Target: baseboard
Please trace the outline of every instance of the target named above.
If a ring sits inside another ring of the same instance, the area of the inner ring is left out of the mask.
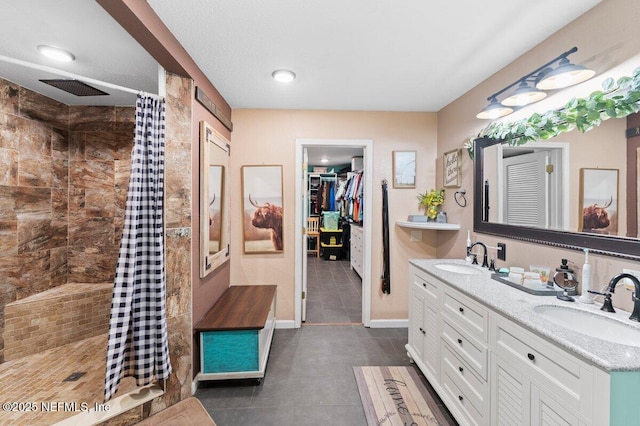
[[[291,329],[295,328],[295,321],[291,320],[276,320],[275,328],[278,329]]]
[[[194,380],[193,379],[191,388],[192,390],[192,395],[196,395],[195,394],[199,386],[199,382],[198,380]]]
[[[408,319],[390,319],[386,320],[370,320],[370,328],[408,328]]]

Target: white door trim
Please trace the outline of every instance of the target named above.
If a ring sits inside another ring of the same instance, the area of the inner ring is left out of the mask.
[[[296,139],[295,148],[295,195],[295,261],[294,320],[296,329],[301,326],[301,318],[302,269],[303,255],[302,236],[305,212],[303,202],[305,187],[302,186],[303,178],[303,151],[305,147],[319,146],[363,148],[364,152],[363,159],[365,172],[364,177],[364,199],[365,199],[363,216],[364,246],[362,288],[362,322],[366,327],[370,327],[371,317],[371,291],[372,287],[371,266],[371,251],[372,231],[371,227],[372,217],[373,182],[372,176],[373,166],[373,140],[364,139]]]

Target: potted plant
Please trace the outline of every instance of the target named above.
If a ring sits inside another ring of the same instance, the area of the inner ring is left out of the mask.
[[[424,194],[419,194],[417,197],[420,203],[425,209],[425,214],[430,221],[436,220],[439,210],[440,206],[444,203],[445,197],[445,189],[436,190],[432,189]]]

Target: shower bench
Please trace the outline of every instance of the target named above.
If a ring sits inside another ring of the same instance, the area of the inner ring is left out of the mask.
[[[195,332],[199,334],[201,370],[195,379],[199,381],[255,378],[259,381],[263,378],[275,326],[276,285],[258,286],[230,286],[195,327]]]

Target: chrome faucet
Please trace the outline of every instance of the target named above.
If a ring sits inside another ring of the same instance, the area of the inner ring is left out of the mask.
[[[634,303],[634,307],[631,315],[628,319],[635,321],[640,322],[640,300],[638,297],[640,294],[640,281],[634,275],[627,273],[621,273],[614,276],[609,283],[607,289],[609,293],[615,293],[615,288],[618,282],[622,279],[626,278],[631,280],[634,284],[635,290],[632,294],[632,299]]]
[[[480,242],[475,242],[470,246],[469,250],[470,254],[472,250],[476,245],[480,245],[484,250],[482,267],[489,267],[488,260],[488,254],[487,247],[484,243]],[[474,256],[473,264],[478,264],[477,261],[477,257]]]

